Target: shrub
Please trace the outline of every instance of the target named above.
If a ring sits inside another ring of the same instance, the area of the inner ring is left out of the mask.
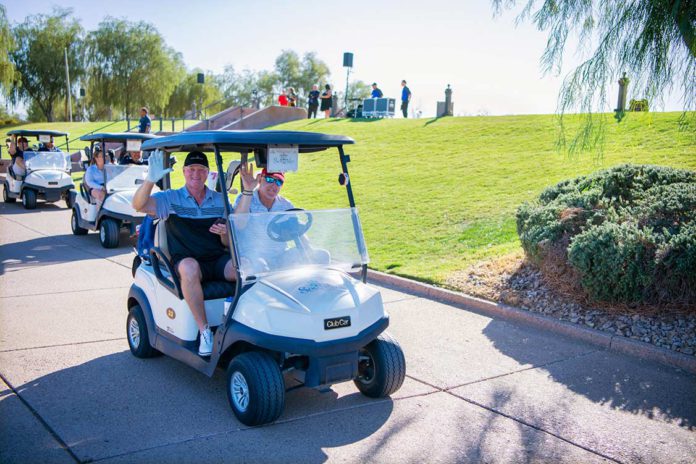
[[[536,201],[522,204],[517,210],[517,230],[526,255],[543,269],[558,271],[560,256],[573,271],[565,274],[574,277],[591,298],[615,302],[663,302],[696,303],[696,172],[657,166],[624,165],[589,175],[563,181],[544,190]]]

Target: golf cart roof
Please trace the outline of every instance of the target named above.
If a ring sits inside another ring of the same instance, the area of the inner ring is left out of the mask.
[[[8,132],[7,135],[28,136],[36,136],[45,135],[58,136],[56,137],[62,136],[66,136],[70,135],[66,132],[51,130],[46,130],[38,129],[34,130],[28,129],[15,129]]]
[[[157,137],[156,135],[143,133],[122,132],[120,133],[102,133],[86,134],[79,138],[83,141],[99,141],[103,140],[107,142],[124,142],[128,140],[140,140],[142,141],[152,139]]]
[[[185,133],[161,137],[143,142],[142,150],[150,150],[159,149],[167,151],[214,151],[214,144],[222,151],[242,152],[265,148],[271,145],[297,145],[300,153],[321,151],[333,147],[337,147],[348,144],[353,144],[354,140],[345,136],[309,132],[252,130],[244,131],[201,131]]]

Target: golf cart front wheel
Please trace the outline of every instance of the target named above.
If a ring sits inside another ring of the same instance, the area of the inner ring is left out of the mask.
[[[16,199],[17,198],[10,197],[8,193],[9,187],[9,185],[6,181],[3,186],[3,201],[6,203],[15,203]]]
[[[100,241],[101,245],[105,248],[115,248],[118,246],[120,229],[119,224],[115,219],[107,218],[102,220],[99,227],[99,233]]]
[[[78,214],[76,209],[73,209],[71,219],[71,228],[74,235],[84,235],[88,233],[87,229],[85,229],[79,226],[79,221]]]
[[[392,394],[400,388],[405,378],[406,370],[405,358],[402,350],[398,342],[385,332],[362,349],[359,354],[358,377],[353,381],[362,394],[374,398],[384,397]]]
[[[158,353],[151,345],[149,340],[147,328],[142,310],[139,305],[135,305],[130,310],[127,319],[126,327],[127,331],[127,337],[130,350],[133,355],[139,358],[149,358],[157,355]]]
[[[22,194],[22,202],[25,209],[36,209],[37,197],[36,191],[29,189],[25,189]]]
[[[236,356],[229,365],[227,372],[227,394],[230,405],[237,419],[244,424],[250,426],[261,425],[275,421],[282,413],[284,408],[285,392],[284,381],[279,365],[269,354],[261,352],[247,352]]]

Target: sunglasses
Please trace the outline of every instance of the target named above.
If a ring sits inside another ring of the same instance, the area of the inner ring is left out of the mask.
[[[267,183],[271,183],[275,182],[278,187],[280,187],[283,185],[283,181],[279,179],[275,179],[275,178],[269,176],[265,176],[265,180]]]

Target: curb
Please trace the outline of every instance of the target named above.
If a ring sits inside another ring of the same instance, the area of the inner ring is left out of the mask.
[[[544,329],[582,341],[589,343],[607,350],[630,355],[646,360],[654,361],[696,374],[696,357],[687,355],[639,341],[611,334],[557,319],[541,314],[535,313],[499,303],[495,303],[475,297],[397,276],[392,275],[368,269],[368,282],[389,287],[419,296],[440,301],[468,310],[472,310],[488,316],[524,323],[535,327]]]

